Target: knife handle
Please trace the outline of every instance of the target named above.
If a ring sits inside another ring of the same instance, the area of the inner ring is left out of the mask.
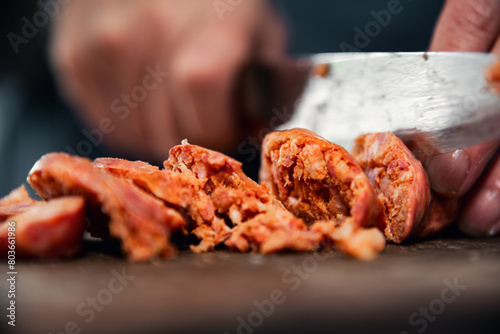
[[[264,129],[271,131],[277,126],[289,120],[295,109],[295,105],[303,90],[312,68],[310,61],[305,59],[294,59],[288,58],[281,62],[270,65],[259,62],[252,62],[243,68],[238,77],[236,88],[235,99],[233,104],[239,115],[240,125],[244,128],[250,127],[255,133]],[[276,112],[281,114],[277,117]]]

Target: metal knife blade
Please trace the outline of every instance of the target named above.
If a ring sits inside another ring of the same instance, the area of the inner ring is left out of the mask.
[[[499,58],[490,54],[451,52],[416,52],[412,53],[351,53],[321,54],[311,57],[313,64],[309,79],[294,115],[290,121],[282,125],[280,129],[299,127],[308,128],[329,140],[350,149],[356,136],[364,133],[390,131],[399,136],[418,155],[432,155],[452,151],[495,139],[500,139],[500,95],[491,88],[486,79],[486,70]]]

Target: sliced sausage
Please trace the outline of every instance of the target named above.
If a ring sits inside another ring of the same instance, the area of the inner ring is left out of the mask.
[[[74,256],[81,251],[83,233],[85,229],[85,203],[82,197],[66,197],[45,202],[35,201],[23,195],[22,201],[17,203],[18,212],[6,215],[0,223],[0,257],[7,257],[10,251],[14,251],[17,258],[58,258]],[[10,202],[10,209],[14,208],[10,197],[0,201],[0,212],[6,203]],[[25,193],[24,187],[16,190],[16,195]],[[22,202],[23,206],[18,205]]]
[[[289,210],[309,223],[319,220],[333,220],[339,222],[351,218],[356,225],[365,227],[376,226],[383,228],[384,221],[377,195],[365,174],[353,157],[343,148],[324,139],[307,130],[299,129],[280,131],[268,134],[264,140],[262,150],[262,165],[260,171],[260,180],[270,185],[272,192]]]
[[[356,139],[353,154],[373,185],[383,206],[386,219],[385,235],[388,241],[400,243],[413,233],[420,230],[420,224],[424,223],[423,219],[429,206],[430,198],[430,187],[428,178],[421,164],[399,138],[390,133],[365,134]]]
[[[47,199],[70,195],[79,195],[84,197],[88,203],[89,229],[93,236],[105,238],[112,237],[121,241],[123,249],[129,259],[136,261],[145,261],[157,257],[167,258],[173,256],[175,249],[170,241],[172,233],[181,229],[185,226],[185,222],[181,214],[175,210],[167,207],[161,201],[128,182],[94,167],[88,159],[72,156],[62,153],[52,153],[44,156],[35,164],[29,174],[28,181],[42,198]]]

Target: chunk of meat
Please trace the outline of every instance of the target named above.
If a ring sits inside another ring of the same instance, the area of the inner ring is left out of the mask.
[[[18,188],[12,191],[6,196],[0,200],[0,222],[4,221],[9,217],[20,213],[24,211],[31,206],[38,202],[31,198],[23,185]]]
[[[47,199],[69,195],[82,195],[88,202],[89,229],[92,235],[103,238],[113,237],[121,241],[123,250],[132,261],[145,261],[157,257],[167,258],[172,256],[175,250],[170,241],[172,233],[185,227],[185,222],[181,214],[175,210],[167,207],[161,201],[126,181],[109,174],[102,170],[93,167],[92,162],[87,159],[68,155],[63,153],[52,153],[44,156],[35,164],[28,176],[28,181],[41,197]]]
[[[6,206],[14,204],[18,204],[22,203],[27,204],[32,204],[37,203],[37,201],[31,198],[26,190],[25,186],[21,184],[21,186],[13,190],[6,196],[0,199],[0,207]]]
[[[307,227],[302,220],[295,217],[285,210],[268,210],[267,212],[261,213],[235,227],[230,237],[225,244],[231,248],[244,252],[251,250],[257,250],[264,254],[274,253],[285,250],[302,251],[310,251],[319,248],[319,244],[321,237],[319,234],[307,230]]]
[[[386,220],[385,236],[390,242],[400,243],[413,233],[419,231],[430,202],[430,185],[426,174],[421,164],[399,138],[390,133],[364,134],[356,139],[353,154],[377,191],[379,200],[383,204]]]
[[[272,192],[283,203],[285,207],[296,215],[304,219],[310,224],[318,220],[330,220],[341,222],[349,218],[358,226],[376,226],[383,229],[384,221],[380,204],[373,188],[363,171],[355,160],[345,149],[322,138],[307,130],[299,129],[285,131],[273,132],[266,136],[263,143],[260,176],[261,181],[271,185]]]
[[[259,185],[245,175],[241,168],[241,163],[218,152],[211,151],[198,146],[184,144],[171,149],[169,158],[164,164],[166,170],[181,174],[192,179],[192,184],[198,184],[201,190],[211,199],[217,214],[231,229],[231,235],[224,243],[229,247],[243,252],[251,250],[268,253],[286,250],[295,250],[299,251],[312,250],[318,247],[320,236],[307,230],[306,224],[284,208],[282,204],[271,195],[266,185]]]
[[[310,227],[311,231],[318,233],[322,236],[322,241],[326,244],[334,243],[338,248],[347,254],[355,258],[363,260],[372,260],[378,254],[384,250],[386,243],[385,235],[377,227],[367,228],[361,228],[350,218],[340,223],[329,221],[317,221]]]
[[[294,214],[305,219],[310,225],[310,232],[317,234],[322,245],[335,245],[347,254],[360,259],[368,260],[373,258],[385,248],[385,238],[379,229],[383,229],[385,222],[380,203],[372,186],[360,167],[351,155],[341,147],[326,140],[307,130],[296,129],[286,131],[274,132],[267,135],[263,142],[260,180],[271,185],[272,192]]]
[[[213,249],[216,245],[224,243],[230,247],[242,251],[252,250],[267,253],[286,249],[309,250],[315,247],[318,236],[308,232],[303,222],[292,215],[271,196],[267,188],[258,185],[243,174],[240,163],[220,153],[189,145],[180,145],[171,150],[170,159],[165,162],[165,170],[161,170],[146,163],[107,158],[95,160],[94,166],[126,179],[174,207],[180,209],[189,219],[188,230],[200,239],[200,244],[190,246],[194,252],[203,252]]]
[[[182,212],[187,219],[187,230],[197,236],[202,241],[199,245],[190,247],[194,250],[199,252],[211,250],[218,244],[226,240],[229,236],[231,229],[225,224],[223,219],[215,213],[215,208],[210,198],[203,190],[203,185],[200,180],[184,173],[180,173],[169,170],[160,170],[156,167],[143,162],[109,158],[101,158],[94,161],[94,166],[107,171],[112,174],[130,181],[139,187],[155,196],[171,206]]]
[[[26,203],[24,207],[15,214],[7,217],[0,223],[0,257],[7,257],[10,247],[15,247],[16,258],[57,258],[73,256],[81,251],[83,233],[85,228],[84,213],[85,203],[82,197],[67,197],[44,202],[38,202],[30,198],[23,187],[14,191],[17,195],[21,195],[19,203]],[[0,201],[0,211],[5,203],[12,202],[9,196]],[[10,236],[13,243],[9,242],[9,232],[11,232]]]

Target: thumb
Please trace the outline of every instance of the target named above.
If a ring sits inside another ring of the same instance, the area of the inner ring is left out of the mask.
[[[475,236],[485,236],[494,235],[500,232],[500,154],[491,163],[481,180],[474,187],[467,197],[467,202],[461,214],[459,221],[459,225],[460,229],[468,234]]]
[[[458,150],[454,152],[429,157],[423,164],[427,172],[432,189],[441,195],[448,197],[461,197],[468,191],[480,176],[487,164],[498,148],[500,144],[497,140],[481,144],[462,150]]]

